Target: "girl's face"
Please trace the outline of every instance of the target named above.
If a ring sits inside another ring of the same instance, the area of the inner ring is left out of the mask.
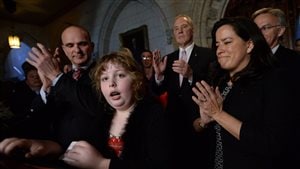
[[[128,109],[134,104],[133,101],[134,95],[132,87],[133,81],[133,80],[129,73],[121,66],[117,64],[114,64],[109,62],[107,65],[107,69],[103,72],[100,78],[100,83],[101,91],[105,98],[108,103],[115,109],[119,111],[124,111]]]
[[[250,53],[253,47],[253,45],[252,41],[245,41],[238,36],[230,25],[223,25],[217,30],[216,35],[216,44],[217,50],[216,52],[218,61],[223,69],[227,70],[229,71],[231,76],[240,71],[247,66],[250,60]]]

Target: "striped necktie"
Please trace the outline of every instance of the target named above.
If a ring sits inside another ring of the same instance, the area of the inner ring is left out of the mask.
[[[75,70],[74,71],[72,75],[73,79],[78,80],[81,76],[83,72],[83,69],[81,68],[79,68]]]

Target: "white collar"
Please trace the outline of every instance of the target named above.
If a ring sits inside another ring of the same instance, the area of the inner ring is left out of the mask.
[[[277,45],[273,48],[272,49],[272,53],[275,54],[275,53],[279,47],[279,44]]]
[[[180,52],[184,50],[188,53],[192,53],[191,52],[194,46],[194,42],[192,43],[188,46],[185,48],[183,48],[179,47]]]
[[[85,66],[81,66],[80,68],[86,70],[92,63],[92,59],[90,59],[90,60]],[[78,68],[78,66],[73,64],[72,65],[72,70],[77,70]]]

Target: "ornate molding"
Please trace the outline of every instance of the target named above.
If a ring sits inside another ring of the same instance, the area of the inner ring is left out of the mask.
[[[201,2],[203,3],[199,3],[199,1],[195,0],[193,6],[193,17],[196,22],[194,22],[198,25],[199,31],[200,32],[194,32],[197,34],[198,33],[199,40],[194,40],[201,46],[211,47],[211,30],[215,22],[217,21],[224,16],[225,11],[229,0],[205,0]]]

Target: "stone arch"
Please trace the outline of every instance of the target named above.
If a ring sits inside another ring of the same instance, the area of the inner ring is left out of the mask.
[[[202,46],[210,47],[211,45],[211,30],[215,22],[224,16],[229,0],[203,0],[202,3],[198,3],[200,2],[196,0],[193,3],[193,10],[192,15],[195,21],[197,22],[195,23],[199,28],[199,32],[195,32],[196,36],[194,37],[199,37],[199,39],[195,39],[195,42]]]
[[[165,29],[166,30],[164,34],[166,39],[168,43],[170,36],[169,32],[170,28],[170,27],[166,17],[163,12],[159,6],[155,1],[156,0],[126,0],[122,1],[115,1],[115,3],[111,3],[111,4],[108,9],[103,21],[103,25],[100,29],[99,38],[99,44],[103,44],[102,45],[98,45],[98,50],[100,54],[108,53],[109,49],[110,39],[112,32],[114,26],[118,17],[127,4],[132,1],[138,2],[144,5],[149,7],[161,20]]]

